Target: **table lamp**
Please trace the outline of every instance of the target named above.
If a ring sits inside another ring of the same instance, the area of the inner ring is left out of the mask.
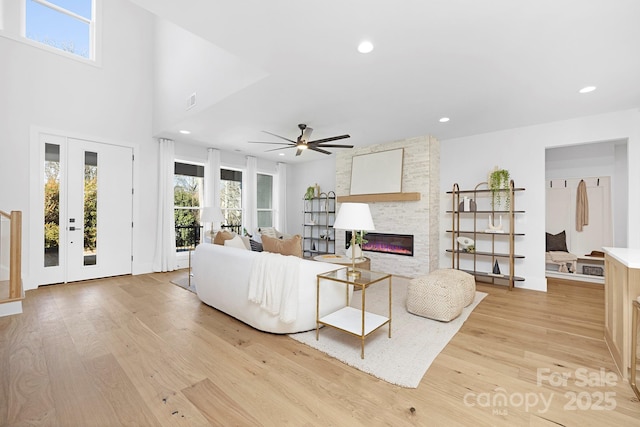
[[[355,279],[360,277],[360,272],[355,269],[355,248],[356,230],[361,231],[371,231],[375,230],[368,203],[342,203],[337,214],[336,219],[333,225],[334,229],[351,230],[352,267],[347,272],[347,277]]]

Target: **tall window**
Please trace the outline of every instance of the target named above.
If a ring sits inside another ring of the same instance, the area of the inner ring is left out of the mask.
[[[45,250],[44,259],[44,267],[51,267],[59,265],[59,227],[60,217],[59,213],[60,197],[60,145],[45,143],[45,163],[44,168],[45,172],[44,181],[44,240],[45,238],[44,246]]]
[[[200,242],[200,208],[203,197],[204,166],[199,165],[176,162],[174,169],[174,207],[176,238],[176,247],[178,252],[188,250],[194,248],[196,244]]]
[[[273,227],[273,175],[257,174],[257,213],[258,227]]]
[[[25,0],[25,37],[32,40],[87,59],[95,59],[94,47],[95,43],[95,2],[100,0]]]
[[[242,171],[226,169],[220,169],[221,184],[220,193],[220,205],[225,220],[223,224],[240,227],[243,223],[242,210]]]

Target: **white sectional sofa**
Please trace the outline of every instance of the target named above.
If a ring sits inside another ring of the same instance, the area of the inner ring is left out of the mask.
[[[301,332],[316,329],[316,280],[317,274],[341,268],[339,265],[300,259],[297,284],[294,294],[297,294],[297,309],[294,321],[287,323],[283,322],[278,315],[271,314],[259,305],[249,300],[250,277],[253,263],[262,253],[238,248],[213,244],[201,244],[196,249],[192,259],[193,275],[198,297],[205,303],[261,331],[281,334]],[[328,281],[321,284],[320,301],[320,315],[324,315],[346,306],[346,287],[342,284]]]

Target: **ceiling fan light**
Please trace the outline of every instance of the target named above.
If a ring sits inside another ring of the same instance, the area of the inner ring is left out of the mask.
[[[306,150],[308,147],[306,143],[299,143],[296,147],[297,149],[302,150]]]

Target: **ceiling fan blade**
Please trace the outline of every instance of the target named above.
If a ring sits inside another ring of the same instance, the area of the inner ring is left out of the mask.
[[[249,143],[267,144],[276,145],[284,145],[291,146],[291,144],[289,143],[268,142],[262,141],[246,141]]]
[[[296,156],[300,156],[301,154],[304,150],[303,150],[299,148],[296,151],[295,157]]]
[[[309,144],[314,144],[326,142],[329,142],[342,139],[348,138],[351,136],[347,134],[344,135],[336,136],[328,138],[312,141],[308,141]]]
[[[289,145],[289,146],[278,148],[267,150],[264,152],[268,152],[281,150],[285,149],[294,148],[294,146],[293,145]]]
[[[321,149],[316,146],[309,146],[308,149],[311,150],[319,152],[325,154],[329,155],[332,154],[331,152]]]
[[[313,129],[309,127],[306,127],[302,134],[302,138],[301,139],[308,142],[310,139]]]
[[[296,144],[296,141],[289,139],[273,133],[266,131],[261,131],[263,132],[271,135],[281,139],[285,140],[294,144]]]
[[[353,145],[349,145],[331,144],[312,144],[316,147],[327,148],[352,148],[354,147]]]

